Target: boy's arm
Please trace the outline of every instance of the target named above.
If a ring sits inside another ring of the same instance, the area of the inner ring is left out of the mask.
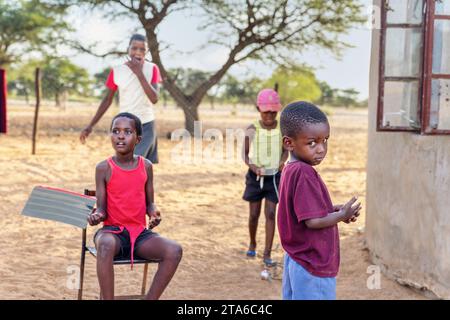
[[[356,217],[359,216],[359,212],[361,209],[361,203],[357,203],[356,205],[352,206],[356,201],[356,197],[353,197],[350,201],[345,204],[340,210],[336,212],[330,213],[326,216],[322,218],[316,218],[305,220],[305,224],[306,224],[308,228],[315,229],[320,229],[332,226],[342,221],[347,221],[354,218],[356,222]]]
[[[154,104],[158,103],[159,90],[158,85],[155,83],[150,84],[145,77],[142,69],[144,61],[140,62],[136,59],[132,59],[132,60],[127,62],[126,64],[133,72],[137,77],[146,95],[150,101]]]
[[[153,166],[149,160],[145,160],[146,169],[147,173],[147,180],[145,188],[146,196],[146,201],[147,213],[150,219],[149,224],[149,228],[151,229],[157,226],[161,221],[160,211],[156,207],[154,200],[153,174]]]
[[[89,225],[96,225],[105,220],[107,216],[106,207],[106,180],[108,165],[106,161],[103,161],[96,166],[96,189],[97,207],[96,211],[91,214],[88,218]]]
[[[112,103],[115,93],[115,91],[108,88],[108,91],[99,106],[96,113],[91,121],[87,127],[83,129],[80,135],[80,141],[84,144],[86,139],[92,131],[93,128],[101,118],[110,106]]]

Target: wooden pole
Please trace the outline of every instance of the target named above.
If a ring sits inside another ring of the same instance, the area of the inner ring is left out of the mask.
[[[0,69],[0,133],[7,133],[7,96],[6,98],[7,93],[6,74],[6,70],[2,69]]]
[[[36,140],[37,132],[38,118],[40,103],[40,68],[36,68],[35,75],[35,88],[36,102],[34,120],[33,126],[32,141],[32,155],[35,155],[36,147]]]

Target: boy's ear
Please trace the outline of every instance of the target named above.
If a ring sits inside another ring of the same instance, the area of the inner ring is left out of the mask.
[[[285,149],[285,150],[292,151],[293,151],[294,147],[293,146],[293,142],[292,138],[287,136],[283,136],[282,139],[283,145]]]
[[[137,136],[137,140],[136,144],[140,143],[142,139],[142,136]]]

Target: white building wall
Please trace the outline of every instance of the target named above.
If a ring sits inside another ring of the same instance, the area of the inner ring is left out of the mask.
[[[373,262],[383,266],[383,270],[387,275],[407,284],[430,291],[442,298],[450,298],[450,136],[423,136],[417,133],[389,132],[376,132],[377,101],[378,95],[379,30],[373,30],[372,41],[369,98],[369,122],[367,175],[366,240]],[[374,6],[379,5],[380,0],[374,0]]]

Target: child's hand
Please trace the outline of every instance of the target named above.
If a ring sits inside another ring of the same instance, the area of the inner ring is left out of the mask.
[[[131,69],[133,73],[138,74],[142,73],[142,71],[144,60],[141,61],[135,58],[132,58],[132,59],[126,62],[125,64]]]
[[[149,229],[153,229],[155,227],[160,224],[161,220],[161,215],[159,210],[155,210],[148,213],[149,217],[150,217],[149,224]]]
[[[352,217],[349,219],[343,221],[348,224],[351,222],[355,222],[359,215],[359,212],[357,213]],[[336,204],[338,205],[334,205],[333,208],[334,212],[337,212],[341,210],[344,206],[343,204]]]
[[[359,211],[356,215],[351,218],[347,220],[342,221],[347,224],[349,224],[351,222],[355,222],[357,217],[359,216]],[[335,205],[333,206],[333,210],[334,212],[338,212],[342,209],[344,205],[340,204],[339,205]]]
[[[79,138],[82,144],[84,144],[87,138],[90,134],[92,131],[92,127],[90,126],[86,126],[88,127],[84,128],[80,134],[80,138]]]
[[[343,217],[342,220],[346,223],[355,222],[360,213],[359,212],[361,209],[361,204],[359,201],[356,205],[355,203],[357,199],[358,198],[354,197],[344,205],[342,207],[339,211],[343,213]]]
[[[250,164],[249,167],[252,172],[253,172],[258,176],[264,175],[264,168],[258,167],[256,165],[252,164]]]
[[[349,219],[345,221],[344,222],[348,224],[352,222],[356,222],[357,220],[358,215],[359,217],[359,211],[358,213],[354,215],[354,216]]]
[[[106,213],[99,211],[101,212],[97,212],[97,211],[95,208],[90,215],[88,217],[88,223],[92,226],[94,226],[98,224],[102,221],[106,219]]]

